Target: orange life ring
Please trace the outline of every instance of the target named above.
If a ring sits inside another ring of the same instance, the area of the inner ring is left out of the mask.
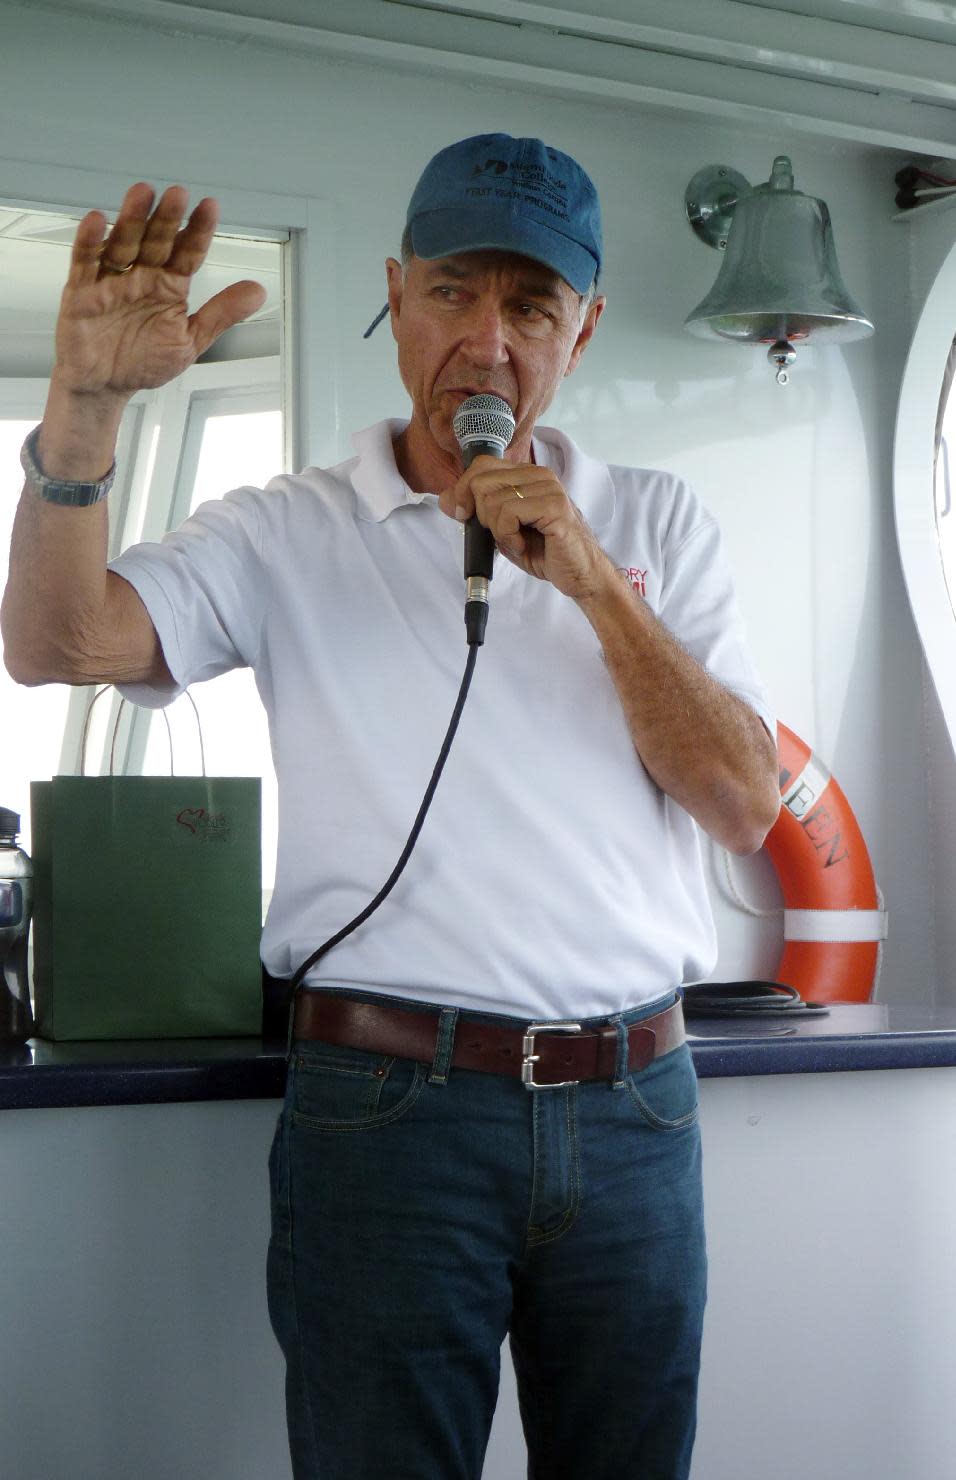
[[[865,1002],[871,999],[876,986],[881,943],[886,934],[886,915],[864,838],[844,792],[809,746],[784,724],[777,724],[782,809],[765,843],[784,895],[784,947],[776,973],[777,982],[796,988],[805,999],[829,1002]]]

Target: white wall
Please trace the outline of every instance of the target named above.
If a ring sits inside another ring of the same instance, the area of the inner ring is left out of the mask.
[[[0,1116],[0,1174],[4,1191],[0,1225],[6,1257],[0,1281],[4,1312],[0,1354],[0,1468],[6,1480],[286,1480],[290,1473],[284,1416],[283,1361],[269,1327],[264,1265],[269,1235],[268,1153],[279,1102],[227,1102],[60,1110],[4,1110]]]
[[[956,1188],[938,1170],[953,1163],[955,1070],[944,1068],[702,1080],[701,1095],[710,1286],[702,1360],[700,1423],[691,1480],[942,1480],[953,1473],[952,1413],[956,1402],[956,1366],[951,1355],[956,1303],[950,1232],[956,1219]]]
[[[428,154],[457,136],[490,129],[539,134],[578,155],[596,178],[606,209],[608,312],[581,369],[562,391],[551,416],[590,451],[612,459],[670,467],[690,476],[723,525],[755,656],[781,718],[811,742],[838,777],[861,821],[892,916],[880,996],[931,1001],[934,990],[933,920],[930,913],[924,756],[916,739],[921,707],[919,650],[900,578],[889,500],[892,421],[908,326],[897,286],[906,275],[906,231],[890,223],[895,157],[858,146],[713,124],[632,107],[610,107],[295,54],[270,47],[147,31],[134,25],[4,8],[0,66],[0,148],[13,167],[0,170],[0,195],[25,192],[23,165],[69,166],[162,184],[174,179],[232,196],[247,190],[301,198],[310,214],[309,253],[327,275],[327,291],[311,309],[301,368],[311,392],[310,456],[323,462],[348,453],[350,430],[405,408],[386,325],[367,343],[360,335],[384,300],[382,259],[396,250],[408,195]],[[698,243],[681,215],[684,185],[703,163],[720,160],[762,180],[778,150],[793,155],[797,186],[829,200],[844,277],[879,329],[870,342],[802,351],[788,388],[778,388],[758,351],[699,342],[681,331],[682,319],[713,281],[720,259]],[[781,936],[779,921],[754,923],[715,893],[722,949],[717,975],[772,974]],[[763,859],[742,869],[744,884],[764,902],[777,899],[774,877]],[[35,69],[42,57],[42,100]]]

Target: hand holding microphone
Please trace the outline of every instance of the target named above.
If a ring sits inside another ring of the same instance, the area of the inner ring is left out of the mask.
[[[488,589],[497,541],[508,558],[526,573],[553,585],[557,590],[582,604],[617,588],[621,578],[556,474],[547,464],[508,464],[507,473],[482,468],[470,479],[466,472],[479,454],[501,459],[514,434],[515,421],[508,403],[496,395],[482,394],[465,399],[453,418],[453,428],[461,450],[466,473],[458,485],[457,496],[481,507],[484,524],[474,512],[465,523],[466,634],[469,645],[482,643],[488,614]],[[451,514],[450,493],[445,511]]]

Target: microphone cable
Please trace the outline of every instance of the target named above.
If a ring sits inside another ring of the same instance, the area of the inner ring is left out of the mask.
[[[478,651],[478,643],[470,642],[465,669],[455,706],[441,749],[413,826],[400,856],[391,874],[373,900],[351,921],[323,943],[300,966],[290,981],[290,1001],[294,1000],[295,993],[306,974],[325,954],[359,927],[385,900],[397,882],[406,865],[419,836],[451,748],[470,687]]]
[[[488,612],[488,584],[492,575],[495,546],[490,532],[473,515],[465,528],[465,568],[466,590],[465,617],[468,657],[454,710],[431,777],[410,833],[395,867],[378,893],[359,914],[316,949],[297,969],[290,981],[289,1000],[293,1005],[296,992],[308,971],[329,951],[365,922],[389,895],[401,875],[416,844],[451,748],[470,687],[479,645],[483,644]],[[462,451],[465,468],[479,453],[502,458],[514,433],[515,421],[510,405],[495,394],[481,394],[468,397],[454,414],[453,429]],[[295,1012],[290,1010],[289,1041],[291,1046]]]

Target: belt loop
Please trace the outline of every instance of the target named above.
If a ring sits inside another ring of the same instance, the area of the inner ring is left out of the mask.
[[[610,1022],[616,1027],[617,1035],[617,1048],[615,1074],[612,1086],[613,1090],[622,1090],[626,1088],[626,1081],[628,1074],[629,1046],[628,1029],[624,1022],[623,1013],[611,1019]]]
[[[441,1008],[435,1053],[431,1069],[428,1077],[429,1083],[446,1084],[452,1054],[459,1008]]]

